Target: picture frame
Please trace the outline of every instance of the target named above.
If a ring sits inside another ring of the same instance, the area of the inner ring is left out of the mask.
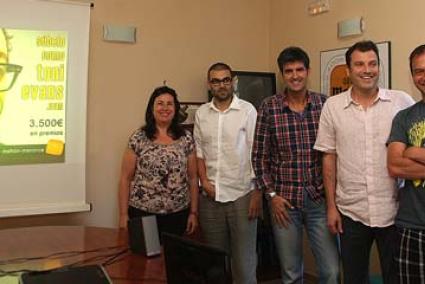
[[[320,52],[320,77],[321,93],[330,96],[338,94],[347,90],[351,85],[349,78],[346,71],[346,67],[345,54],[349,47],[344,48],[334,49]],[[384,41],[376,43],[379,52],[380,64],[380,74],[378,86],[387,89],[391,88],[391,41]]]
[[[240,98],[245,100],[253,104],[256,109],[258,110],[263,100],[267,97],[276,94],[276,77],[275,73],[269,72],[238,71],[233,71],[233,75],[234,87],[235,92]]]
[[[185,128],[192,129],[195,121],[195,114],[198,109],[205,102],[180,102],[180,110],[178,115],[179,117],[179,121]]]

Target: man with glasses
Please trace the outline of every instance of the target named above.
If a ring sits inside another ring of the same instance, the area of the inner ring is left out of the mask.
[[[20,65],[9,64],[9,38],[5,29],[1,27],[0,32],[0,116],[3,110],[5,95],[7,91],[11,89],[16,79],[22,68]]]
[[[200,198],[200,220],[203,236],[209,244],[227,251],[231,257],[232,272],[234,283],[248,284],[256,282],[256,250],[257,220],[261,207],[261,193],[255,189],[253,173],[250,156],[256,120],[256,110],[250,103],[240,99],[234,94],[232,70],[226,63],[215,63],[208,69],[208,87],[212,95],[212,101],[201,106],[196,113],[195,118],[194,135],[197,152],[198,172],[203,192]]]

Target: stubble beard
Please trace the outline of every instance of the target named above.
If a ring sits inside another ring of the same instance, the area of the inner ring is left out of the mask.
[[[214,98],[217,100],[221,102],[229,100],[229,98],[231,98],[233,94],[233,89],[228,89],[222,88],[215,92],[214,93]]]

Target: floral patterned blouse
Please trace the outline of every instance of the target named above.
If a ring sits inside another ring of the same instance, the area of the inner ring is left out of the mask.
[[[159,144],[148,139],[145,133],[142,129],[138,129],[132,135],[129,140],[128,146],[137,155],[135,174],[130,186],[130,192],[129,205],[136,208],[150,213],[161,214],[171,213],[180,211],[188,207],[190,200],[187,167],[187,162],[189,154],[194,150],[194,142],[191,133],[187,131],[185,134],[171,144]]]

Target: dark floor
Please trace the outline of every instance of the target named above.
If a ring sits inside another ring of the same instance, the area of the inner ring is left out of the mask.
[[[258,282],[260,284],[281,284],[280,274],[278,273],[280,272],[275,269],[271,269],[273,270],[266,271],[262,270],[257,272]],[[308,274],[304,274],[304,284],[317,284],[318,282],[317,277],[313,275]]]
[[[317,284],[318,282],[316,277],[314,276],[309,275],[305,275],[304,282],[304,284]],[[279,279],[267,280],[261,281],[261,280],[257,283],[262,284],[282,284],[281,279],[277,278]]]

